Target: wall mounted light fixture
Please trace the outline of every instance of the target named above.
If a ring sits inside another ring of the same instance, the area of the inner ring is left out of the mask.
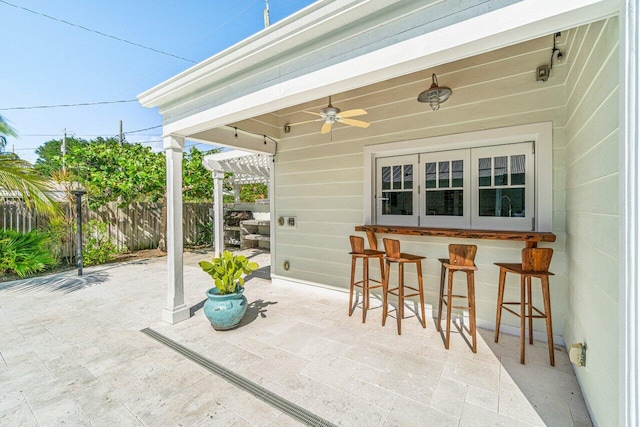
[[[431,107],[434,111],[439,109],[441,104],[447,101],[452,94],[452,90],[447,87],[439,87],[436,74],[434,72],[432,75],[432,83],[431,87],[427,90],[420,93],[417,98],[419,102],[429,103]]]
[[[556,63],[560,63],[564,60],[564,55],[556,45],[557,40],[561,37],[561,32],[556,32],[553,37],[553,46],[549,65],[543,65],[538,67],[536,73],[536,80],[545,82],[549,79],[554,63],[554,58]]]

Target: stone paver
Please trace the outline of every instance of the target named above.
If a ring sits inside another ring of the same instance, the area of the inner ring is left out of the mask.
[[[86,274],[79,279],[74,272],[0,284],[0,425],[32,425],[161,426],[165,425],[230,426],[292,426],[301,424],[253,396],[241,390],[140,332],[148,327],[338,425],[384,426],[439,425],[590,425],[589,417],[565,350],[556,349],[556,368],[548,366],[546,343],[537,343],[527,349],[527,366],[518,363],[518,337],[503,335],[498,345],[493,343],[493,332],[480,330],[477,355],[473,353],[457,333],[452,334],[451,350],[446,350],[432,320],[424,330],[415,318],[404,319],[402,336],[398,336],[392,318],[384,328],[380,324],[381,308],[371,310],[364,325],[358,308],[352,317],[347,316],[348,294],[309,286],[286,287],[257,277],[248,281],[245,293],[250,305],[241,326],[231,331],[219,332],[212,329],[200,308],[211,279],[197,267],[197,261],[211,255],[203,252],[185,254],[185,299],[195,314],[188,320],[172,326],[160,320],[166,294],[166,260],[154,259],[84,269]],[[263,266],[268,264],[268,254],[248,251]]]

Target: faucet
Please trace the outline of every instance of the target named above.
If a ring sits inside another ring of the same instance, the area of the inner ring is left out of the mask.
[[[502,217],[502,200],[506,198],[509,204],[508,207],[508,217],[511,217],[512,215],[512,206],[510,197],[506,195],[503,195],[500,199],[498,205],[498,216]]]

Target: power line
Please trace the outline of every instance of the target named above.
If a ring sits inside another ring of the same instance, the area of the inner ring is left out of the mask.
[[[87,106],[99,105],[110,104],[123,103],[138,102],[137,98],[132,100],[127,100],[105,101],[94,102],[82,103],[68,104],[48,105],[34,106],[14,107],[0,108],[0,111],[17,110],[47,109],[52,108],[72,107]],[[2,0],[0,0],[0,2],[5,2]]]
[[[163,51],[150,47],[115,36],[95,30],[61,19],[39,12],[14,4],[4,0],[0,0],[0,2],[9,6],[26,11],[30,13],[44,17],[74,27],[90,32],[125,43],[148,50],[161,54],[185,61],[196,64],[196,61],[182,57]]]
[[[156,129],[161,127],[164,125],[159,125],[155,126],[142,129],[131,131],[124,132],[124,134],[129,134],[136,133],[148,130]]]

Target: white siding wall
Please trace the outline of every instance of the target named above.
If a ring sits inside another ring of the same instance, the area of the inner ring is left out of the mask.
[[[573,57],[570,62],[567,81],[566,162],[566,189],[568,281],[568,308],[565,323],[565,338],[567,342],[586,342],[587,348],[587,367],[575,369],[594,419],[599,425],[618,425],[618,245],[619,241],[618,194],[618,23],[616,18],[579,28],[571,48]]]
[[[551,281],[552,309],[555,335],[563,335],[566,342],[585,342],[588,348],[587,366],[576,371],[595,422],[601,425],[616,425],[618,406],[618,178],[618,26],[616,17],[563,33],[561,48],[565,51],[566,62],[554,65],[552,77],[545,83],[535,82],[535,67],[549,61],[551,36],[441,66],[435,69],[334,96],[334,104],[342,109],[365,108],[369,113],[364,119],[373,123],[367,130],[336,125],[332,136],[319,134],[320,122],[297,126],[279,144],[276,159],[276,216],[297,216],[297,229],[277,228],[275,270],[277,275],[296,281],[309,282],[347,289],[349,278],[348,236],[362,223],[364,186],[369,184],[363,181],[363,146],[546,121],[553,122],[553,165],[546,165],[546,171],[553,174],[553,228],[558,240],[549,246],[555,250],[551,270],[556,274]],[[523,243],[478,240],[457,242],[478,244],[476,287],[479,324],[494,327],[498,272],[493,262],[518,262]],[[424,271],[428,305],[436,303],[440,268],[436,258],[445,256],[450,239],[395,236],[402,241],[403,251],[427,256]],[[453,88],[453,97],[436,112],[415,101],[417,94],[429,87],[431,72],[437,72],[440,84]],[[326,99],[281,112],[265,121],[291,123],[314,118],[301,110],[316,111],[326,105]],[[506,293],[515,296],[520,285],[512,277]],[[504,315],[505,324],[517,325],[514,316]],[[286,259],[290,262],[291,269],[285,272],[281,266]],[[541,332],[545,325],[539,321],[533,327]],[[534,299],[539,301],[540,293],[534,291]]]
[[[555,251],[552,267],[552,300],[555,334],[562,336],[567,300],[565,237],[564,147],[565,78],[566,64],[554,66],[552,78],[547,83],[535,82],[535,67],[549,62],[552,35],[390,81],[334,96],[332,104],[343,109],[364,108],[369,114],[361,118],[373,124],[367,129],[359,129],[337,124],[332,136],[319,134],[320,123],[294,126],[291,133],[278,144],[275,181],[276,216],[297,216],[297,229],[276,228],[276,274],[282,277],[348,289],[350,262],[348,236],[363,222],[364,164],[363,147],[367,145],[532,123],[553,121],[554,129],[554,165],[545,165],[545,173],[554,174],[554,211],[553,230],[558,240],[550,245]],[[498,271],[493,262],[518,262],[524,243],[481,240],[457,240],[478,245],[476,284],[478,319],[490,328],[495,323]],[[401,240],[403,251],[428,256],[423,265],[428,304],[432,305],[437,301],[440,267],[437,258],[445,256],[451,239],[394,236]],[[453,88],[453,96],[436,112],[416,101],[417,95],[431,85],[431,72],[437,72],[440,84]],[[279,113],[282,124],[314,119],[300,110],[317,111],[326,105],[326,99]],[[516,293],[520,282],[514,276],[508,284],[508,294]],[[505,323],[515,325],[517,318],[505,315]],[[290,261],[290,271],[283,271],[284,260]],[[536,323],[535,330],[544,330],[543,322]],[[411,268],[407,274],[411,281]]]

